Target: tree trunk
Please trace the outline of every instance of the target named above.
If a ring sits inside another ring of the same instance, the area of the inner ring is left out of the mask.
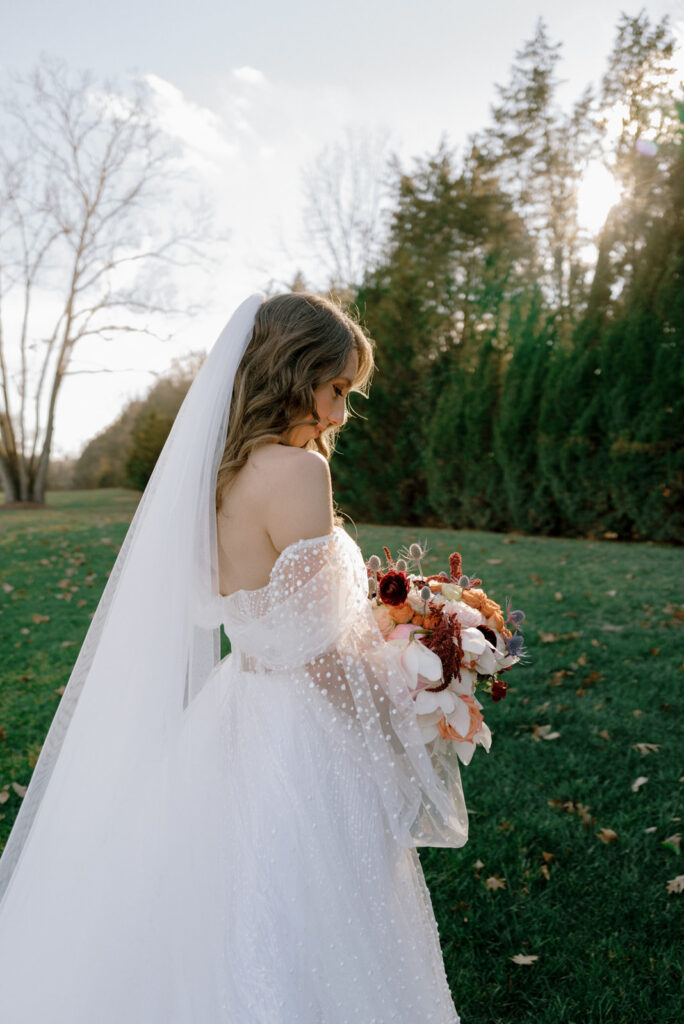
[[[5,499],[5,504],[14,504],[18,499],[18,493],[17,486],[10,468],[6,463],[5,459],[0,456],[0,477]]]

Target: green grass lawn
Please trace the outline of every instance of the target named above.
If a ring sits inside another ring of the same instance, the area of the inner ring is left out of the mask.
[[[684,550],[668,546],[528,537],[467,531],[427,530],[359,525],[357,538],[366,557],[426,537],[431,550],[423,569],[432,573],[448,567],[449,552],[460,550],[465,574],[481,576],[486,593],[503,605],[507,596],[527,614],[525,634],[530,663],[506,673],[510,695],[497,705],[482,698],[494,741],[489,755],[480,748],[462,774],[470,819],[470,841],[460,850],[424,848],[420,853],[438,921],[448,975],[463,1024],[585,1024],[595,1022],[675,1024],[684,1020],[682,954],[684,893],[668,892],[668,882],[684,873],[679,847],[684,786],[683,702]],[[7,837],[56,706],[139,497],[136,491],[50,493],[47,510],[0,511],[0,847]]]

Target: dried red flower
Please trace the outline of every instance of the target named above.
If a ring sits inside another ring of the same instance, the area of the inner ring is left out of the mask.
[[[438,686],[427,688],[433,692],[438,692],[446,688],[455,674],[458,678],[464,654],[461,642],[461,626],[458,618],[455,613],[442,614],[433,626],[431,619],[432,632],[428,635],[420,636],[419,641],[439,656],[442,663],[444,682]]]
[[[392,606],[398,606],[405,603],[409,592],[409,579],[404,571],[389,570],[382,577],[379,582],[379,594],[383,603]]]
[[[495,679],[492,684],[491,694],[493,702],[497,702],[506,697],[507,689],[507,683],[503,680]]]
[[[459,552],[452,552],[449,557],[449,563],[452,581],[457,582],[462,574],[462,560]]]

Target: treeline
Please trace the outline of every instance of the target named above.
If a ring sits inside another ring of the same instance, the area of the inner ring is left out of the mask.
[[[182,402],[204,358],[195,352],[184,359],[174,360],[168,372],[157,380],[144,398],[130,401],[117,420],[89,442],[76,462],[71,475],[71,486],[76,489],[111,487],[131,487],[144,490]]]
[[[623,14],[598,88],[587,87],[568,113],[557,102],[560,45],[549,39],[543,20],[519,53],[491,111],[491,123],[458,153],[444,145],[406,170],[395,157],[390,161],[391,199],[386,241],[362,282],[332,281],[329,288],[354,305],[375,340],[377,368],[369,401],[352,399],[361,416],[350,418],[331,462],[338,506],[356,520],[577,536],[593,535],[680,543],[684,538],[684,112],[682,85],[673,79],[675,43],[666,18],[654,26],[644,11],[633,18]],[[145,401],[132,403],[117,421],[88,445],[74,471],[74,486],[145,486],[196,367],[158,382]],[[622,190],[597,238],[591,240],[578,222],[578,191],[588,165],[600,159]],[[291,287],[307,287],[299,273]]]
[[[550,43],[543,23],[516,57],[509,84],[500,88],[490,127],[472,139],[460,158],[444,146],[407,172],[394,163],[393,209],[383,258],[351,295],[376,343],[377,370],[368,403],[358,397],[353,404],[363,418],[350,418],[332,462],[336,499],[355,520],[570,535],[606,535],[669,542],[684,540],[684,106],[672,75],[673,40],[666,19],[653,27],[644,12],[633,18],[623,14],[599,91],[586,90],[568,114],[556,105],[558,45]],[[591,263],[577,216],[577,192],[586,163],[600,153],[621,186],[622,198],[609,212]],[[612,139],[608,130],[616,112],[621,126]]]

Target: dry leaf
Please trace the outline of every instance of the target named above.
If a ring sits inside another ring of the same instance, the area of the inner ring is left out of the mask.
[[[552,861],[552,860],[556,859],[554,854],[550,853],[551,852],[542,851],[542,856],[543,858],[547,863]]]
[[[13,585],[6,583],[2,582],[2,588],[5,593],[9,593],[13,591],[14,589]]]
[[[604,592],[609,596],[613,597],[616,596],[617,592],[615,589],[614,589]]]
[[[479,871],[485,866],[483,862],[482,861],[478,859],[474,864],[473,866],[475,870]]]
[[[0,804],[4,804],[9,798],[9,794],[8,789],[4,788],[0,793]]]
[[[657,830],[657,826],[654,826],[644,829],[644,833],[648,833],[647,834],[656,832]]]
[[[37,624],[50,621],[50,616],[43,615],[37,612],[32,615],[32,623]]]
[[[496,564],[501,564],[503,563],[503,559],[497,558],[490,558],[485,561],[489,564],[495,565]]]
[[[563,601],[563,596],[562,592],[558,591],[556,591],[554,595],[556,601]]]
[[[485,887],[491,890],[506,889],[506,880],[497,874],[490,876],[485,880]]]
[[[600,731],[598,735],[604,739],[608,741],[612,738],[611,737],[610,734],[608,730],[605,729]]]
[[[640,709],[634,709],[632,713],[634,717],[638,718],[643,716],[644,712]]]
[[[633,749],[640,753],[644,755],[648,754],[651,752],[658,752],[660,748],[660,744],[657,744],[645,742],[641,742],[633,745]]]
[[[11,785],[17,795],[23,798],[26,792],[28,787],[19,784],[15,782],[12,782]]]
[[[617,833],[613,830],[605,827],[601,827],[600,832],[595,834],[602,842],[607,843],[616,841],[618,837]]]
[[[631,788],[632,792],[637,792],[643,784],[644,785],[648,781],[648,777],[640,776],[632,783]]]
[[[515,963],[521,965],[530,965],[540,958],[536,955],[517,954],[509,958]]]
[[[62,685],[54,691],[56,693],[60,695],[62,695],[67,687],[64,685]]]
[[[589,805],[584,805],[578,802],[575,805],[579,817],[585,827],[589,827],[593,824],[595,824],[595,819],[589,813]]]
[[[542,739],[549,740],[553,740],[560,737],[560,732],[550,732],[552,726],[547,724],[548,725],[539,726],[535,723],[533,726],[532,738],[538,741]]]
[[[678,894],[684,891],[684,875],[679,875],[667,882],[667,893],[674,893]]]
[[[547,864],[540,865],[539,874],[543,876],[547,881],[550,880],[550,872]]]

